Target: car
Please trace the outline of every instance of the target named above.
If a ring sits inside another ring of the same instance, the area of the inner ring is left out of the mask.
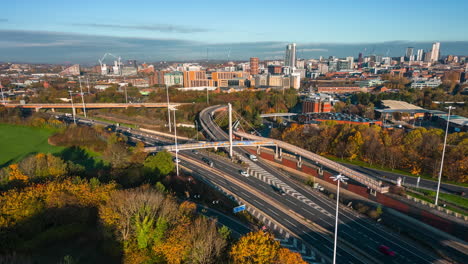
[[[213,161],[212,161],[209,159],[205,157],[203,157],[202,160],[204,162],[210,166],[211,167],[215,166],[214,165]]]
[[[249,177],[250,176],[246,171],[242,170],[239,171],[241,175],[245,177]]]
[[[258,161],[257,156],[252,154],[248,156],[250,157],[249,158],[253,161]]]
[[[384,245],[380,245],[378,248],[379,251],[384,254],[390,256],[395,256],[395,252],[391,250],[388,246]]]
[[[172,160],[176,163],[180,163],[180,159],[176,158],[175,158]]]
[[[287,194],[280,188],[274,185],[270,185],[274,191],[281,195],[283,195],[283,196]]]
[[[196,155],[200,154],[199,153],[199,151],[195,149],[191,151],[193,152],[192,153]]]

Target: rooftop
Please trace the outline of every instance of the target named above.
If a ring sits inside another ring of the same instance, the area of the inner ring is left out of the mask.
[[[382,100],[382,102],[385,108],[387,108],[391,110],[424,110],[424,109],[420,107],[403,101],[389,100]]]

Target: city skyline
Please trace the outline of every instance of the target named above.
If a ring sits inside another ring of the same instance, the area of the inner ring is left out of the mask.
[[[201,42],[174,40],[163,40],[143,38],[127,38],[44,32],[0,30],[0,56],[0,61],[7,62],[42,63],[51,63],[64,64],[75,63],[95,65],[105,52],[109,52],[121,56],[124,60],[135,59],[141,62],[200,60],[242,60],[247,61],[251,57],[257,57],[261,60],[285,60],[285,47],[289,42],[275,42],[271,41],[238,43],[212,44]],[[395,57],[405,56],[406,47],[412,47],[416,50],[422,49],[428,52],[432,49],[433,42],[421,42],[394,41],[390,42],[346,44],[336,43],[297,43],[296,53],[298,59],[304,59],[334,56],[341,58],[352,56],[357,58],[359,53],[367,56],[372,54]],[[455,42],[441,42],[440,55],[468,55],[468,41],[457,41]]]
[[[60,1],[51,0],[38,2],[23,0],[1,4],[3,12],[0,16],[0,61],[43,63],[63,63],[70,61],[81,63],[93,63],[106,52],[116,53],[128,59],[136,59],[144,61],[218,59],[244,60],[254,56],[262,60],[284,58],[284,46],[288,43],[297,43],[297,58],[308,58],[334,55],[339,57],[356,56],[359,52],[393,56],[404,56],[404,49],[410,46],[420,49],[430,50],[433,42],[442,42],[441,55],[468,55],[468,39],[461,34],[468,19],[460,13],[468,4],[449,0],[436,9],[422,1],[394,1],[390,4],[364,0],[352,2],[341,0],[327,2],[298,0],[285,3],[278,1],[261,1],[249,2],[240,0],[233,4],[205,1],[201,4],[181,0],[178,4],[141,1],[137,4],[120,1],[83,1],[71,8]],[[442,18],[440,14],[452,14]]]

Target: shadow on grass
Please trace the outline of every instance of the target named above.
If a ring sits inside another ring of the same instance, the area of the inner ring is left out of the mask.
[[[15,254],[20,258],[34,260],[29,263],[59,263],[67,256],[72,259],[77,263],[122,263],[123,245],[112,236],[110,232],[98,225],[98,216],[97,209],[93,207],[81,207],[73,205],[69,205],[61,208],[48,208],[24,220],[9,228],[2,229],[0,233],[0,263],[3,256]]]
[[[59,157],[66,161],[70,161],[76,164],[83,166],[85,170],[85,174],[92,177],[99,176],[103,174],[104,172],[109,170],[109,166],[104,163],[103,161],[89,155],[84,149],[77,147],[69,147],[57,154]]]

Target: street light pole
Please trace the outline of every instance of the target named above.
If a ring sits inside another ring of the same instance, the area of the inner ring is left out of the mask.
[[[5,101],[4,97],[3,88],[2,84],[0,82],[0,87],[2,99],[2,103],[5,104],[6,104]]]
[[[435,205],[438,205],[438,201],[440,189],[442,173],[443,169],[443,165],[446,147],[446,143],[447,139],[449,125],[450,119],[450,115],[451,109],[454,107],[450,106],[448,107],[447,122],[445,134],[443,149],[441,161],[441,164],[439,173],[437,189],[435,201]]]
[[[209,105],[209,94],[208,87],[206,88],[207,94],[206,93],[207,96],[207,105]]]
[[[82,90],[81,77],[79,77],[80,92],[81,94],[82,99],[83,111],[85,118],[87,117],[85,104],[84,99],[84,94]]]
[[[233,149],[232,132],[232,107],[231,103],[228,103],[228,109],[229,119],[228,117],[229,125],[229,154],[231,159],[233,159]]]
[[[348,179],[346,177],[340,174],[339,175],[332,177],[331,178],[335,181],[337,181],[337,193],[336,202],[337,200],[336,207],[335,227],[334,240],[333,260],[333,264],[336,264],[336,253],[337,243],[338,227],[339,207],[339,196],[340,186],[340,182],[344,182]]]
[[[168,124],[169,132],[171,132],[171,119],[170,114],[169,99],[168,89],[168,85],[166,83],[166,89],[167,103],[168,119]]]
[[[75,115],[76,111],[74,107],[73,101],[72,92],[73,91],[69,90],[71,100],[72,112],[74,124],[76,125],[76,120]]]
[[[175,145],[176,151],[175,149],[176,155],[176,173],[178,177],[179,175],[179,167],[178,150],[178,145],[176,129],[176,109],[173,109],[173,115],[174,131]]]

